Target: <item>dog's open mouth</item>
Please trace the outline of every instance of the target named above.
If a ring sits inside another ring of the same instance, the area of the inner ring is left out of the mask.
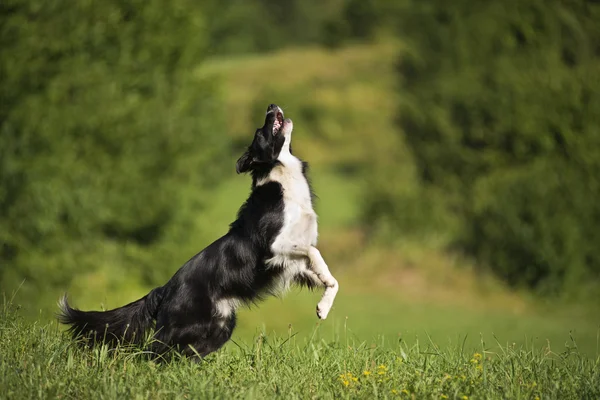
[[[277,135],[281,130],[283,126],[284,123],[283,112],[279,110],[276,112],[276,116],[273,125],[273,129],[272,131],[273,135]]]

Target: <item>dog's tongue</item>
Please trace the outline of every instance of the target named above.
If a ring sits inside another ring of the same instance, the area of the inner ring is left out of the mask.
[[[273,127],[273,133],[277,133],[281,127],[281,123],[277,118],[274,122]]]

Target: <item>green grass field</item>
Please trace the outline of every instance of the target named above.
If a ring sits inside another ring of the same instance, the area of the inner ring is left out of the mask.
[[[335,339],[316,328],[305,338],[299,339],[291,328],[285,335],[258,335],[251,341],[233,343],[197,363],[173,355],[163,364],[149,361],[142,350],[96,348],[89,350],[79,348],[62,335],[55,324],[45,325],[25,323],[18,318],[18,314],[5,305],[0,320],[0,392],[5,399],[39,398],[102,399],[132,398],[137,399],[193,398],[408,398],[457,399],[495,398],[536,399],[597,399],[600,395],[600,359],[586,357],[578,352],[575,344],[558,352],[546,346],[526,345],[503,345],[490,338],[471,346],[460,341],[453,345],[440,346],[431,338],[425,336],[416,341],[404,341],[394,337],[381,337],[374,343],[357,340],[346,327],[342,327]]]

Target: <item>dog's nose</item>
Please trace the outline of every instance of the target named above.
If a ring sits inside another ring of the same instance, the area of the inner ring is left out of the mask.
[[[268,113],[272,111],[278,110],[279,107],[275,104],[271,104],[268,106],[267,113]]]

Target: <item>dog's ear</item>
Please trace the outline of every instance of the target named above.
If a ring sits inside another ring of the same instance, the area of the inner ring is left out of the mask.
[[[249,151],[246,151],[238,160],[236,164],[236,171],[238,174],[247,172],[249,169],[252,162],[252,158],[250,155]]]

